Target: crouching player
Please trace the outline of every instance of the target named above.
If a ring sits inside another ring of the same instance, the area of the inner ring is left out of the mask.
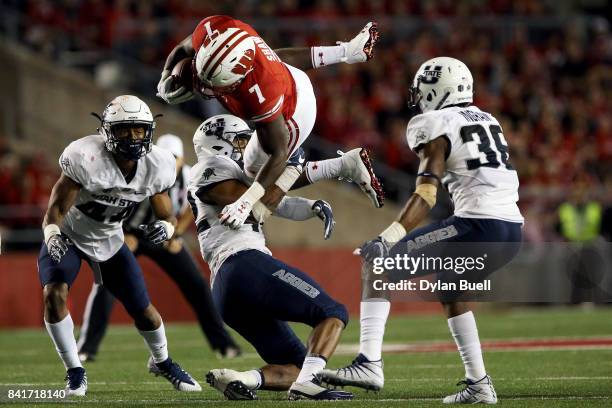
[[[122,223],[133,211],[138,203],[148,198],[159,221],[141,226],[147,239],[159,245],[173,236],[175,219],[172,214],[172,204],[166,192],[174,183],[176,175],[174,158],[171,153],[152,145],[152,134],[156,123],[147,105],[136,96],[124,95],[113,99],[106,107],[101,118],[100,134],[90,135],[72,142],[64,151],[59,160],[62,172],[53,189],[43,224],[45,241],[41,249],[38,261],[39,276],[43,289],[45,325],[67,370],[67,395],[85,396],[87,389],[87,377],[79,359],[76,342],[73,332],[73,322],[66,305],[69,289],[76,278],[83,260],[89,263],[94,272],[97,282],[104,286],[123,304],[150,351],[149,370],[157,375],[162,375],[179,391],[201,391],[201,387],[194,379],[169,357],[164,327],[161,317],[150,301],[140,268],[134,256],[124,243]]]
[[[216,369],[209,372],[206,377],[208,383],[230,399],[256,399],[256,389],[287,391],[290,399],[338,400],[353,398],[351,393],[327,389],[321,385],[316,374],[325,367],[327,360],[333,353],[348,319],[346,308],[331,298],[316,282],[303,272],[272,257],[259,225],[250,214],[244,224],[233,230],[221,224],[219,216],[225,205],[233,202],[245,192],[252,181],[240,167],[243,150],[253,133],[244,121],[236,117],[225,115],[224,125],[219,132],[207,132],[210,123],[216,123],[215,116],[202,124],[194,134],[194,146],[199,160],[190,173],[189,198],[194,212],[202,255],[210,266],[213,298],[215,305],[226,323],[253,345],[267,365],[258,370],[239,372],[227,369]],[[325,238],[330,236],[334,224],[331,209],[324,201],[313,201],[298,197],[284,197],[275,211],[275,215],[295,220],[304,220],[317,216],[325,222]],[[288,321],[304,323],[314,327],[306,348],[288,325]]]

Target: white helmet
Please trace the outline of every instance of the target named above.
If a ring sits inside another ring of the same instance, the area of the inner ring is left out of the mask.
[[[241,160],[244,147],[252,135],[255,135],[255,131],[251,130],[247,123],[239,117],[227,114],[222,114],[210,117],[199,126],[194,135],[193,140],[195,152],[199,159],[214,155],[218,155],[227,156],[235,161]]]
[[[161,148],[169,151],[176,157],[183,157],[184,155],[183,143],[181,139],[177,136],[173,134],[165,134],[160,136],[157,140],[156,145]]]
[[[100,133],[106,138],[105,146],[107,150],[118,155],[130,160],[137,160],[150,152],[151,148],[153,131],[155,128],[155,122],[152,114],[147,104],[137,97],[132,95],[122,95],[113,99],[106,107],[101,116],[96,115],[101,121]],[[119,138],[114,134],[119,127],[133,127],[135,126],[141,126],[145,128],[145,135],[143,139]]]
[[[250,34],[243,30],[231,27],[220,33],[215,32],[216,35],[206,37],[203,44],[197,52],[195,59],[195,70],[198,82],[195,89],[206,96],[206,88],[217,94],[223,94],[232,93],[253,68],[255,52],[255,44]]]
[[[469,103],[473,102],[473,78],[471,73],[467,66],[462,62],[454,58],[446,57],[437,57],[424,62],[415,75],[409,96],[409,105],[412,107],[419,106],[422,112],[440,109],[450,105]]]

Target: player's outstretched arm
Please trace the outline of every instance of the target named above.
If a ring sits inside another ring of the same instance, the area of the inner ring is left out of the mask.
[[[159,244],[172,238],[174,234],[176,223],[176,219],[173,214],[172,207],[172,203],[166,191],[154,195],[149,198],[151,206],[155,215],[158,220],[146,225],[140,225],[139,228],[144,231],[145,238],[152,242],[154,244]]]
[[[44,217],[42,226],[44,234],[44,240],[51,258],[58,263],[68,250],[68,241],[61,233],[59,226],[62,222],[65,216],[74,203],[82,186],[64,174],[62,174],[54,186],[52,190],[47,210]]]
[[[447,152],[450,148],[446,139],[441,137],[424,145],[418,153],[420,160],[415,192],[410,197],[396,220],[375,239],[367,242],[360,248],[361,256],[367,261],[372,262],[374,258],[386,256],[391,246],[401,239],[424,219],[435,204],[436,200],[437,189],[441,186],[441,179],[446,167]]]
[[[274,50],[283,62],[305,71],[310,69],[319,68],[343,62],[349,64],[364,62],[370,60],[373,56],[374,48],[379,39],[379,35],[376,22],[369,22],[351,41],[347,42],[338,41],[336,46],[297,47],[285,48]]]

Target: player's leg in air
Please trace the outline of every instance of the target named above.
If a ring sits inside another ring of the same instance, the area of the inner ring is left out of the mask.
[[[308,275],[258,250],[248,250],[233,255],[224,262],[216,276],[213,288],[213,297],[226,323],[252,344],[267,365],[257,369],[240,372],[228,369],[212,369],[207,375],[207,382],[230,399],[256,399],[256,390],[261,389],[279,391],[288,391],[290,399],[309,399],[322,400],[351,399],[353,394],[342,391],[331,390],[322,386],[317,375],[325,366],[335,349],[348,319],[346,308],[334,300]],[[314,327],[305,348],[286,321],[300,322]]]

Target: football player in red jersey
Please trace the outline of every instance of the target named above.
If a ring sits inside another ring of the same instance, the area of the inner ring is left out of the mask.
[[[381,186],[372,169],[368,153],[365,149],[355,148],[338,158],[307,163],[302,174],[303,159],[287,162],[288,158],[296,154],[312,130],[316,116],[316,101],[312,85],[303,70],[322,67],[342,62],[351,64],[366,61],[372,58],[374,47],[378,39],[376,23],[368,23],[360,33],[349,42],[339,42],[334,46],[272,50],[250,25],[227,16],[211,16],[202,20],[191,35],[176,46],[167,58],[158,87],[158,95],[168,103],[175,104],[187,101],[196,93],[208,98],[215,98],[232,114],[255,123],[256,137],[252,137],[244,151],[244,171],[255,180],[251,186],[240,199],[224,208],[221,214],[222,223],[236,229],[244,223],[252,209],[258,219],[263,220],[269,212],[266,207],[273,208],[289,189],[327,179],[343,178],[353,180],[370,198],[376,207],[382,206],[384,197]],[[191,90],[180,84],[171,73],[175,64],[187,57],[193,58],[194,86]]]

